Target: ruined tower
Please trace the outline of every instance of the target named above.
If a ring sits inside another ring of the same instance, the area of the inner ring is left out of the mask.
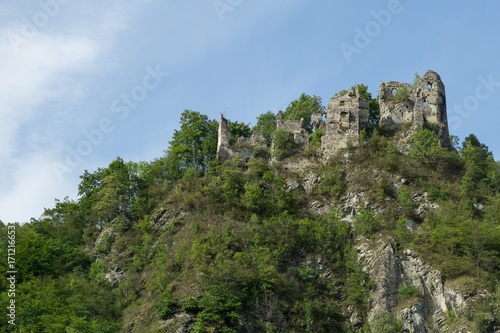
[[[247,162],[267,146],[267,142],[263,135],[258,131],[254,131],[250,137],[239,137],[235,142],[231,142],[231,134],[228,125],[228,121],[221,113],[218,132],[218,140],[216,156],[217,160],[221,162],[237,157],[241,158],[245,162]]]
[[[426,127],[433,129],[438,134],[440,142],[443,146],[450,146],[447,119],[445,89],[440,77],[436,72],[428,70],[424,76],[416,81],[414,85],[392,81],[381,83],[379,91],[380,119],[379,126],[391,129],[396,129],[399,125],[410,124],[415,131]]]
[[[232,149],[230,145],[230,140],[231,136],[228,128],[228,124],[227,120],[221,113],[218,131],[218,140],[216,156],[219,161],[223,161],[230,158],[232,154]]]
[[[360,97],[359,87],[355,86],[349,90],[340,93],[332,97],[327,107],[326,119],[323,128],[324,134],[322,138],[321,146],[323,157],[327,158],[334,155],[340,149],[345,148],[350,144],[354,146],[358,146],[360,131],[366,127],[368,123],[369,111],[369,102]]]

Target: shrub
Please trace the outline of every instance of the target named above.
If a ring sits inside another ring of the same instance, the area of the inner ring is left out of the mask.
[[[404,283],[399,285],[398,290],[398,296],[400,300],[405,300],[410,299],[416,297],[420,297],[422,296],[420,290],[413,285],[414,284],[408,284]]]
[[[274,147],[273,154],[276,159],[280,161],[292,155],[293,155],[294,151],[296,147],[294,139],[293,134],[284,129],[279,129],[274,132]]]
[[[155,308],[156,313],[157,317],[161,319],[165,319],[172,315],[178,307],[178,302],[177,298],[173,295],[172,288],[167,288],[167,290],[162,293],[160,301],[156,303]]]
[[[321,139],[324,134],[325,133],[321,130],[317,130],[311,135],[310,140],[310,144],[313,149],[317,149],[320,147],[321,143]]]
[[[396,103],[402,103],[408,101],[410,96],[408,90],[406,86],[404,86],[402,87],[397,89],[397,90],[394,96],[393,97],[393,101]]]
[[[241,306],[241,303],[237,297],[229,291],[227,287],[222,285],[214,285],[209,287],[204,296],[199,300],[200,312],[198,313],[194,328],[194,332],[200,332],[200,333],[208,331],[229,332],[237,332],[240,325],[240,316],[238,312]]]
[[[339,198],[345,188],[345,176],[344,172],[339,165],[332,166],[322,165],[320,173],[320,181],[318,185],[315,189],[315,193],[322,195],[328,195],[334,198]]]
[[[409,187],[404,186],[406,187],[402,187],[400,192],[398,195],[398,202],[401,208],[403,213],[406,217],[410,218],[414,217],[414,210],[415,206],[412,199],[412,192]]]
[[[374,287],[374,282],[369,279],[367,275],[358,264],[356,259],[357,255],[355,251],[351,249],[347,254],[345,258],[346,271],[347,275],[346,284],[348,292],[348,298],[351,304],[353,304],[359,311],[363,312],[367,310],[369,303],[369,293],[370,289]]]
[[[362,235],[367,236],[374,234],[377,230],[379,226],[379,221],[378,217],[374,213],[374,212],[366,208],[362,208],[355,217],[354,228],[355,232]]]
[[[401,322],[390,313],[381,313],[376,316],[370,325],[371,332],[383,333],[387,333],[400,332],[403,330],[403,326]]]

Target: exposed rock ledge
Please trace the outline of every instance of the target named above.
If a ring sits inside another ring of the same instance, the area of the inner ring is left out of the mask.
[[[440,272],[424,262],[412,250],[405,250],[400,256],[396,252],[395,240],[379,235],[370,240],[360,236],[357,241],[358,260],[364,270],[374,282],[375,286],[370,293],[370,305],[368,315],[368,322],[372,322],[379,313],[392,313],[403,322],[405,332],[412,333],[445,332],[451,332],[446,324],[445,319],[449,311],[458,311],[465,306],[464,296],[454,289],[446,288]],[[408,286],[412,286],[419,290],[419,295],[402,301],[398,293],[398,289],[401,284]],[[468,332],[469,328],[464,328],[456,332]]]

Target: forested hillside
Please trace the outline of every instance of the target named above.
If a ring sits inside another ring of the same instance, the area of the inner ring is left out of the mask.
[[[400,281],[393,310],[371,315],[377,283],[359,261],[361,244],[383,240],[393,244],[395,255],[402,256],[407,250],[441,273],[442,284],[458,293],[464,302],[450,305],[439,324],[427,321],[428,331],[473,332],[492,332],[500,326],[500,164],[476,135],[471,134],[461,142],[452,136],[453,148],[442,147],[431,127],[409,136],[404,126],[393,132],[377,128],[376,100],[364,89],[363,93],[370,102],[370,127],[363,131],[358,147],[349,147],[328,161],[321,160],[317,153],[322,134],[316,131],[304,151],[296,152],[287,136],[276,128],[276,116],[269,112],[259,116],[255,127],[239,122],[228,122],[233,144],[259,130],[266,139],[267,147],[254,152],[256,157],[247,162],[237,157],[221,163],[216,158],[218,122],[196,111],[185,110],[164,155],[150,162],[127,162],[118,157],[107,166],[81,174],[78,200],[60,199],[38,219],[16,226],[16,267],[15,326],[7,324],[5,313],[10,301],[8,280],[2,278],[0,305],[4,313],[0,332],[373,332],[402,332],[407,323],[401,312],[425,298],[424,292],[408,281]],[[283,115],[287,119],[305,119],[308,125],[312,112],[322,107],[320,97],[303,95],[289,105]],[[8,248],[8,225],[1,223],[0,247]],[[2,272],[8,271],[6,253],[0,265]]]

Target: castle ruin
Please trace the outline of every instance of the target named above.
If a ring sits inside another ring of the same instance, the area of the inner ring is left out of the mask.
[[[413,85],[394,81],[380,83],[379,94],[379,127],[391,130],[395,130],[404,125],[409,126],[412,131],[417,131],[425,127],[429,128],[435,131],[439,138],[440,144],[446,147],[450,146],[447,120],[445,90],[444,86],[439,75],[433,71],[427,71],[423,77],[418,79]],[[332,97],[327,106],[327,110],[319,109],[311,115],[311,124],[314,131],[322,131],[321,144],[318,150],[318,155],[325,161],[343,149],[357,146],[359,142],[361,131],[368,126],[369,112],[369,102],[361,97],[358,85],[346,91],[343,91]],[[265,145],[265,140],[260,133],[254,133],[250,139],[240,138],[236,144],[231,145],[229,132],[226,119],[221,114],[217,152],[217,157],[221,162],[238,155],[247,161],[252,157],[253,151],[252,147]],[[289,120],[283,121],[281,110],[277,115],[277,128],[287,130],[298,147],[305,147],[309,141],[311,134],[306,131],[303,121]]]
[[[427,126],[435,130],[443,146],[450,146],[447,119],[445,89],[440,77],[435,71],[427,71],[423,77],[417,80],[413,86],[407,83],[402,83],[394,81],[385,82],[380,84],[379,95],[380,119],[379,126],[384,128],[395,129],[399,126],[405,124],[411,124],[413,129],[418,130]],[[397,97],[399,92],[399,100]]]
[[[340,149],[346,148],[350,145],[357,146],[359,139],[360,131],[368,126],[369,110],[369,102],[360,97],[359,87],[355,86],[349,90],[340,93],[333,97],[328,103],[325,121],[315,125],[316,129],[324,131],[321,142],[321,153],[327,157],[334,155]]]

